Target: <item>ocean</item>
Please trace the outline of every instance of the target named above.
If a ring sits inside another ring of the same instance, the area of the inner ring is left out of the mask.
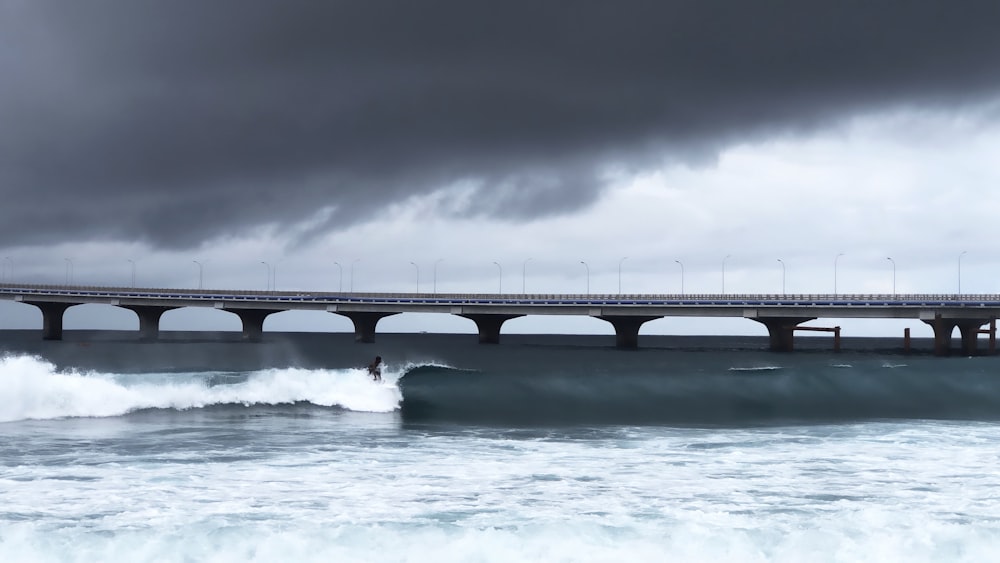
[[[798,337],[794,353],[771,353],[765,338],[640,336],[640,350],[615,350],[613,336],[503,335],[499,345],[479,345],[474,334],[378,334],[376,344],[356,344],[351,334],[265,333],[263,343],[243,343],[236,333],[163,333],[159,342],[143,342],[132,332],[66,331],[64,342],[43,342],[37,331],[0,331],[0,561],[348,561],[411,562],[880,561],[984,561],[997,559],[1000,542],[1000,357],[932,357],[929,342],[914,341],[915,354],[903,355],[899,339],[846,339],[837,354],[826,337]],[[386,361],[381,384],[371,381],[363,368],[377,354]]]

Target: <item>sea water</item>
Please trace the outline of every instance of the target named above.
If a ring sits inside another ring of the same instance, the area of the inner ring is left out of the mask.
[[[995,559],[1000,547],[1000,384],[997,359],[903,355],[889,343],[856,342],[855,349],[833,354],[823,340],[792,354],[773,354],[762,339],[645,338],[639,351],[619,351],[600,337],[506,336],[499,346],[479,346],[471,335],[380,335],[377,345],[355,345],[348,335],[267,335],[259,345],[205,335],[166,336],[162,342],[145,344],[128,335],[68,334],[66,342],[39,342],[34,334],[9,333],[0,343],[0,561],[982,561]],[[387,360],[382,383],[372,382],[362,367],[377,353]]]

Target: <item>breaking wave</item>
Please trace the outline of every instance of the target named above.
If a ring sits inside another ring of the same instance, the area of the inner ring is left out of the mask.
[[[385,367],[382,383],[373,383],[363,369],[320,369],[286,368],[239,372],[212,372],[141,374],[61,371],[45,360],[25,355],[0,357],[0,422],[69,417],[111,417],[148,409],[186,410],[226,405],[256,406],[305,404],[374,413],[399,412],[404,423],[476,424],[510,427],[613,424],[726,425],[790,424],[901,418],[917,419],[1000,420],[1000,379],[986,363],[920,361],[909,365],[878,362],[794,365],[725,366],[713,371],[701,366],[669,372],[567,364],[565,360],[516,369],[501,366],[472,370],[431,362]]]
[[[269,369],[245,373],[130,374],[59,372],[52,363],[32,356],[7,356],[0,359],[0,385],[3,389],[3,399],[0,403],[0,422],[68,417],[110,417],[146,409],[171,409],[182,410],[229,404],[250,406],[288,404],[303,402],[355,411],[390,412],[399,408],[402,396],[398,383],[406,368],[398,372],[386,368],[382,383],[373,383],[363,369]]]

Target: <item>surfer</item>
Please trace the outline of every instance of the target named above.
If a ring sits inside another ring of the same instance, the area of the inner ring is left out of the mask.
[[[381,381],[381,367],[382,359],[380,356],[376,356],[373,362],[367,366],[369,374],[373,377],[374,381]]]

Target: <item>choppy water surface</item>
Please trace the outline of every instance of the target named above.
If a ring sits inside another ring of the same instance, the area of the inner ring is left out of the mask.
[[[504,350],[450,352],[417,345],[427,357],[389,353],[384,384],[373,384],[357,367],[307,365],[230,371],[221,357],[218,369],[171,371],[77,369],[32,355],[9,353],[0,363],[0,558],[6,561],[278,561],[603,561],[722,560],[749,561],[980,561],[993,559],[1000,537],[1000,432],[992,358],[942,359],[872,353],[775,355],[740,348],[728,351],[664,350],[630,354],[609,350],[509,346]],[[875,398],[896,396],[880,414]]]

